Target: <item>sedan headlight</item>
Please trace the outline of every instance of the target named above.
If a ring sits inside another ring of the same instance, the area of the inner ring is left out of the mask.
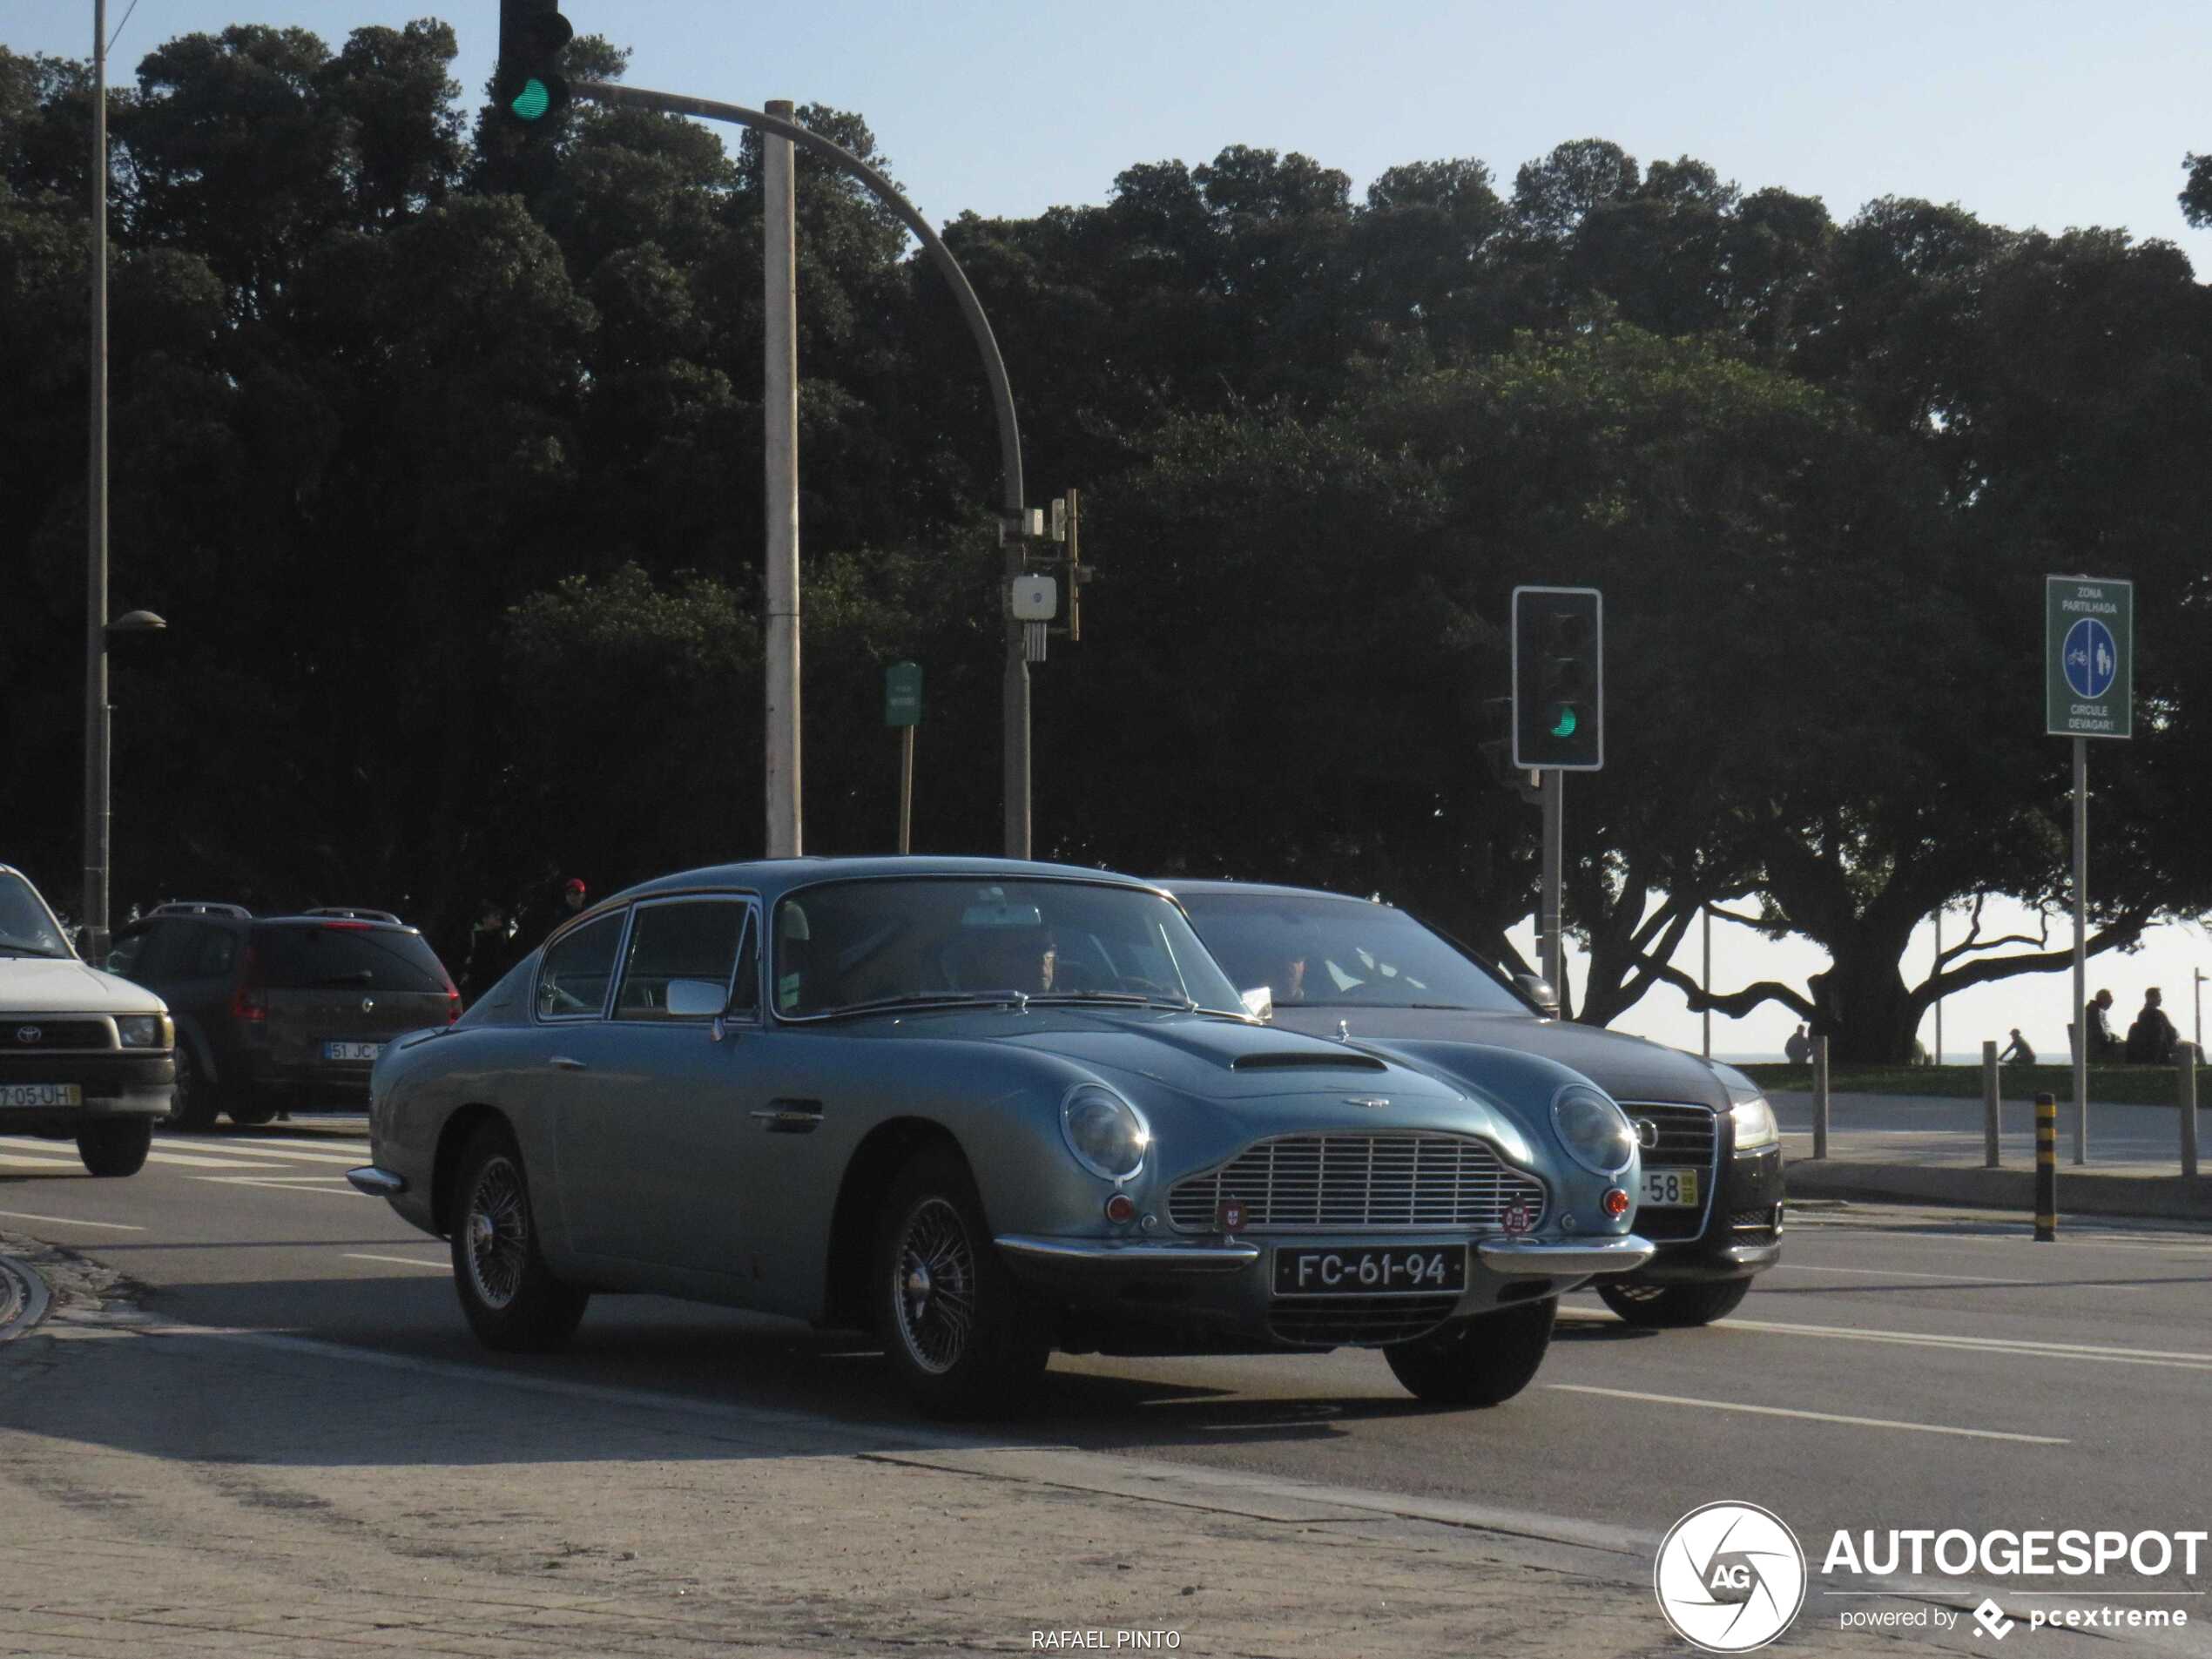
[[[1737,1153],[1755,1152],[1778,1144],[1778,1127],[1770,1103],[1766,1100],[1759,1086],[1745,1074],[1725,1063],[1713,1062],[1713,1069],[1729,1092],[1736,1129],[1735,1149]]]
[[[170,1015],[119,1015],[115,1021],[121,1046],[125,1049],[165,1049],[173,1046],[173,1028]]]
[[[1082,1084],[1069,1091],[1060,1109],[1063,1138],[1076,1160],[1092,1174],[1116,1183],[1130,1179],[1142,1169],[1150,1139],[1149,1126],[1134,1107],[1102,1084]]]
[[[1615,1103],[1593,1087],[1573,1083],[1561,1089],[1553,1102],[1552,1116],[1560,1140],[1575,1160],[1594,1173],[1611,1177],[1625,1170],[1635,1157],[1638,1141],[1626,1117]]]

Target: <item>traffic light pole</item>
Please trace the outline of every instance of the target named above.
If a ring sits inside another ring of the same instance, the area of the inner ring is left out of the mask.
[[[821,157],[857,179],[916,235],[951,289],[979,352],[992,395],[1000,444],[1003,513],[1018,536],[1027,517],[1018,420],[1003,360],[979,300],[958,261],[933,227],[886,177],[844,147],[785,116],[687,96],[595,81],[577,81],[569,87],[573,95],[605,105],[716,121],[747,127]],[[1029,682],[1026,661],[1020,660],[1021,627],[1008,616],[1004,707],[1007,854],[1026,858],[1030,847]],[[1008,556],[1009,571],[1018,573],[1018,539]]]
[[[2072,762],[2074,803],[2073,887],[2074,890],[2073,1018],[2076,1035],[2073,1047],[2074,1123],[2073,1163],[2080,1166],[2088,1163],[2087,1058],[2088,1042],[2086,995],[2086,948],[2087,851],[2087,738],[2077,735],[2074,739]]]
[[[1563,771],[1554,768],[1544,771],[1542,786],[1542,857],[1540,922],[1542,937],[1542,970],[1558,999],[1563,1018],[1568,1008],[1561,922],[1561,887],[1563,866]]]

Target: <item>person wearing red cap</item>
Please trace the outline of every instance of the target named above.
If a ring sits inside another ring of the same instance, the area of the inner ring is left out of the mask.
[[[584,907],[588,891],[585,883],[580,879],[572,877],[566,881],[563,891],[563,904],[567,913],[572,914]]]

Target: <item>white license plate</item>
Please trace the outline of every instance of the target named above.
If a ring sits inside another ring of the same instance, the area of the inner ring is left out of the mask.
[[[1658,1168],[1643,1170],[1640,1204],[1649,1207],[1696,1207],[1700,1202],[1698,1188],[1700,1171],[1696,1169]]]
[[[373,1062],[379,1057],[382,1045],[375,1042],[334,1042],[324,1044],[324,1057],[328,1061],[348,1062]]]
[[[35,1108],[76,1107],[82,1103],[81,1087],[74,1084],[0,1084],[0,1108]]]

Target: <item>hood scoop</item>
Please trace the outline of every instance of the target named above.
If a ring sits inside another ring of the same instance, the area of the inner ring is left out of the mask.
[[[1231,1069],[1240,1071],[1274,1070],[1351,1070],[1380,1072],[1388,1069],[1385,1062],[1371,1055],[1355,1052],[1318,1052],[1304,1050],[1281,1050],[1251,1053],[1238,1056],[1231,1062]]]

